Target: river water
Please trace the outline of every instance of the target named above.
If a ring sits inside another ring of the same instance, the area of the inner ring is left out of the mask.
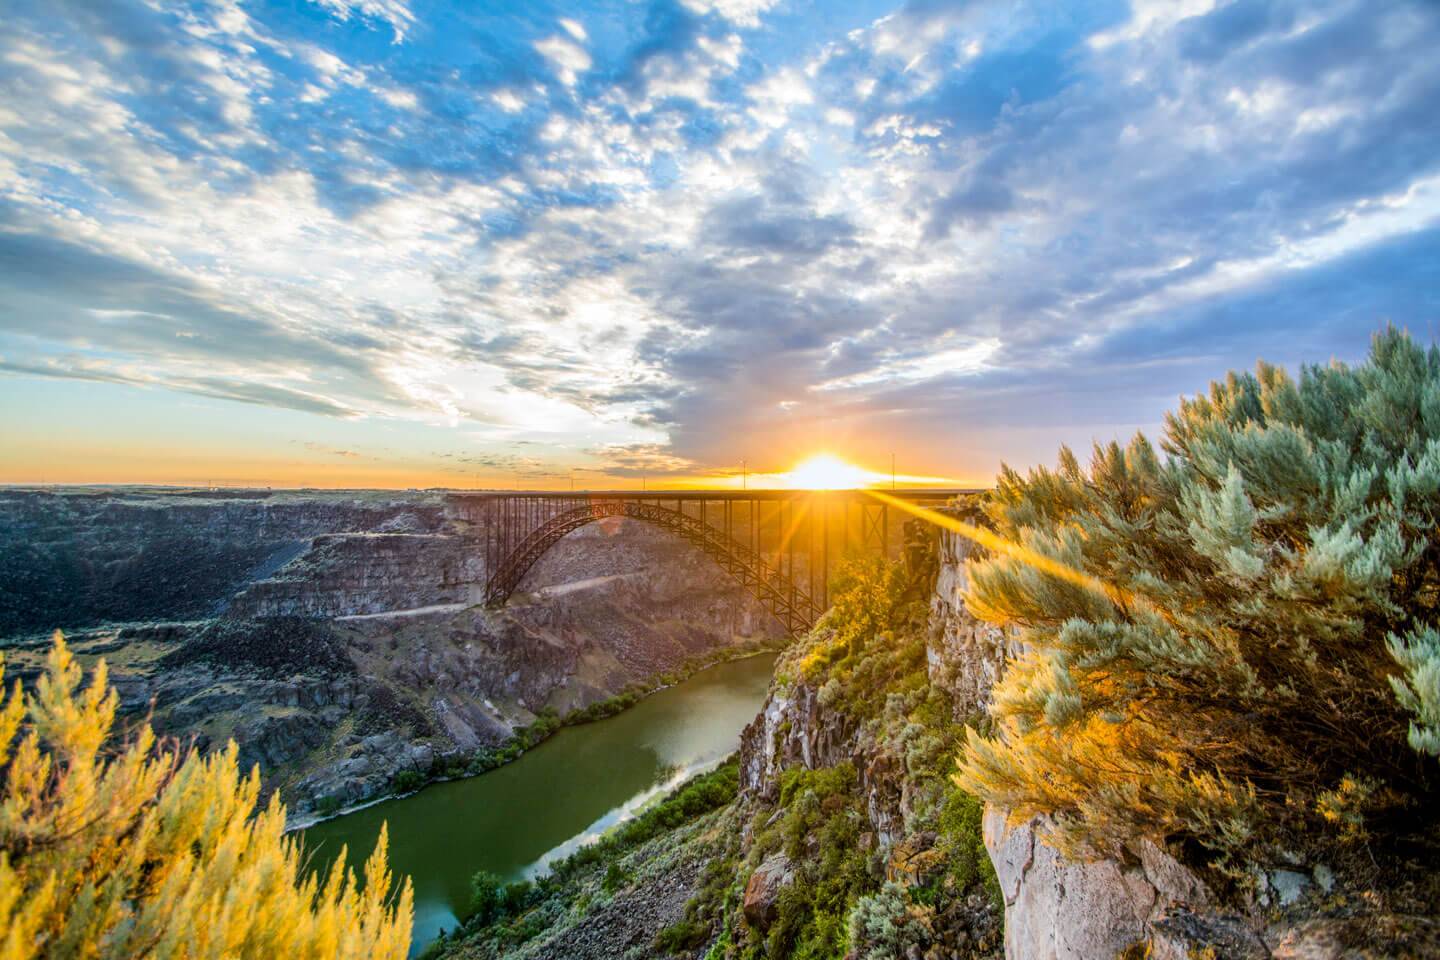
[[[477,777],[432,785],[411,796],[382,803],[309,827],[304,838],[318,865],[326,865],[342,843],[349,845],[349,861],[358,865],[372,849],[382,822],[388,822],[392,871],[412,877],[415,893],[414,954],[442,930],[455,927],[470,898],[470,876],[483,869],[510,880],[534,875],[626,817],[662,791],[715,764],[737,748],[741,730],[761,708],[775,658],[769,654],[718,665],[647,698],[615,717],[563,730],[511,763]]]

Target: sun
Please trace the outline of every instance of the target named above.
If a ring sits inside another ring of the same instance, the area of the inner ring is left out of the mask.
[[[846,462],[831,454],[824,453],[811,456],[783,475],[791,488],[820,490],[851,489],[865,486],[873,480],[872,475],[868,471]]]

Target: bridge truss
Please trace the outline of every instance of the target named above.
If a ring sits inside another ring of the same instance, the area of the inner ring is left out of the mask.
[[[552,545],[581,526],[616,516],[648,523],[669,531],[701,549],[770,611],[792,636],[807,632],[830,605],[830,574],[843,556],[862,554],[891,556],[903,543],[902,525],[888,504],[861,491],[713,491],[699,490],[663,492],[488,492],[458,495],[467,500],[467,515],[484,529],[486,574],[485,600],[492,606],[502,605],[514,594],[531,568]],[[887,495],[923,505],[940,506],[966,490],[886,490]]]

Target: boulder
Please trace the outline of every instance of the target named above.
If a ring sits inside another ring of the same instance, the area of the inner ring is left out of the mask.
[[[1112,859],[1082,861],[1068,860],[1041,838],[1048,824],[1041,816],[1017,825],[1009,825],[1005,811],[988,806],[984,822],[984,838],[1005,899],[1005,947],[1008,960],[1086,960],[1097,957],[1111,957],[1152,938],[1152,923],[1178,906],[1202,911],[1214,902],[1206,887],[1194,874],[1159,847],[1147,841],[1138,842],[1131,863]]]
[[[778,899],[783,888],[794,882],[794,876],[790,859],[781,853],[777,853],[766,859],[751,876],[745,888],[742,909],[747,922],[753,927],[763,932],[778,918]]]

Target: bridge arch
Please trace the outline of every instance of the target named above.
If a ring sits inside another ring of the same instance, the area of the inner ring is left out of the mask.
[[[486,604],[497,607],[509,599],[532,566],[557,542],[581,526],[610,517],[626,517],[664,528],[700,548],[779,620],[790,635],[797,636],[811,629],[823,611],[810,593],[753,550],[702,519],[653,503],[630,499],[591,500],[548,517],[525,536],[490,572],[485,591]]]

